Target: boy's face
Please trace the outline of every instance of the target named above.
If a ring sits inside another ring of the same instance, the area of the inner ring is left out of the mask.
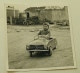
[[[43,25],[43,29],[46,30],[48,30],[49,27],[47,25]]]

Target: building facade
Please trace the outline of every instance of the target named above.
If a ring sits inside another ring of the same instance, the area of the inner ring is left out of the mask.
[[[19,10],[15,10],[14,7],[15,6],[7,6],[6,9],[7,21],[8,24],[12,24],[15,23],[15,18],[19,18]]]
[[[68,8],[69,7],[65,6],[61,8],[57,6],[53,6],[51,7],[31,7],[25,10],[25,13],[29,15],[29,17],[38,16],[40,20],[46,20],[44,19],[51,21],[51,22],[58,21],[68,21],[69,20],[68,15]]]

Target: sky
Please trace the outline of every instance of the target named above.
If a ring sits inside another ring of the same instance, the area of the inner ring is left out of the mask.
[[[8,6],[13,7],[14,6],[15,11],[16,10],[20,10],[18,11],[22,12],[29,7],[25,5],[7,5],[6,4],[6,8]]]
[[[19,4],[21,5],[17,4],[13,5],[11,3],[11,6],[9,3],[7,6],[6,4],[6,8],[8,6],[13,7],[14,6],[15,11],[16,10],[19,10],[19,12],[22,12],[26,9],[30,7],[36,7],[34,6],[23,5]],[[64,6],[59,6],[62,7]],[[38,7],[40,7],[39,5]]]

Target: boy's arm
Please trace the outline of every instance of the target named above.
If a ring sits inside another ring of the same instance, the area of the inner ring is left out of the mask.
[[[44,38],[49,39],[51,35],[50,32],[46,35],[39,35],[39,36]]]
[[[50,38],[51,35],[50,30],[49,32],[46,36],[47,39]]]

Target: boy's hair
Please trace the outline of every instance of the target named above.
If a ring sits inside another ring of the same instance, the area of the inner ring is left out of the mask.
[[[44,25],[42,26],[47,25],[49,29],[49,24],[50,23],[46,22],[42,24]]]

